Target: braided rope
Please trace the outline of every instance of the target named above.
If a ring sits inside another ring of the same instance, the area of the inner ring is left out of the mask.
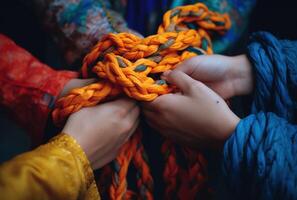
[[[164,199],[174,199],[176,198],[177,190],[177,186],[179,181],[178,174],[180,170],[180,168],[178,164],[177,166],[176,156],[176,152],[174,148],[174,146],[171,141],[166,140],[163,144],[161,150],[164,156],[165,165],[163,173],[163,176],[166,187],[165,188],[164,195]]]
[[[207,171],[206,166],[207,162],[201,154],[188,148],[183,148],[183,153],[185,156],[188,165],[186,170],[180,170],[179,175],[181,178],[181,182],[178,193],[178,197],[181,199],[197,199],[197,195],[200,190],[204,187],[205,189],[205,184],[207,180]]]
[[[135,153],[139,139],[139,134],[134,134],[130,140],[126,144],[122,146],[119,152],[120,152],[116,159],[113,162],[115,174],[114,172],[112,176],[112,184],[110,188],[110,195],[111,199],[120,200],[125,199],[125,194],[127,190],[127,182],[126,178],[128,170],[129,164]]]
[[[138,143],[138,145],[133,162],[137,170],[136,178],[137,180],[137,186],[140,194],[140,198],[143,199],[152,200],[153,198],[153,179],[151,175],[150,170],[148,163],[148,158],[145,151],[142,143]],[[139,134],[140,136],[142,135],[140,134]],[[141,140],[142,139],[138,140],[141,141]]]
[[[209,11],[205,5],[199,3],[192,5],[178,7],[169,11],[164,14],[163,21],[158,30],[158,34],[144,38],[128,33],[108,34],[87,54],[83,61],[82,72],[83,77],[99,77],[98,82],[81,88],[74,89],[66,96],[58,100],[53,115],[54,122],[62,125],[70,114],[77,111],[83,107],[91,106],[114,98],[123,93],[132,98],[141,101],[151,101],[163,94],[169,93],[175,90],[174,86],[169,85],[160,78],[161,73],[175,68],[177,64],[193,56],[212,53],[210,34],[215,33],[223,33],[231,26],[229,16]],[[114,199],[130,199],[134,198],[147,199],[153,199],[153,180],[151,175],[147,157],[141,141],[141,133],[139,129],[127,143],[123,145],[118,156],[113,163],[112,181],[109,191],[109,198]],[[205,170],[206,162],[199,152],[184,149],[184,154],[189,166],[184,170],[178,165],[174,145],[169,141],[164,141],[161,152],[165,155],[164,181],[166,185],[164,195],[165,199],[179,198],[184,199],[183,193],[186,191],[188,199],[194,199],[197,193],[201,189],[207,178]],[[137,172],[137,180],[138,194],[129,190],[126,177],[132,160]]]

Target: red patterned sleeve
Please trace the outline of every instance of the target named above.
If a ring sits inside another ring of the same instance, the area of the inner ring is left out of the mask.
[[[44,128],[49,114],[54,104],[57,97],[67,82],[79,75],[75,72],[67,71],[55,71],[45,64],[44,64],[39,61],[28,52],[15,44],[14,42],[5,36],[0,34],[0,105],[6,108],[13,116],[27,131],[31,137],[33,144],[37,144],[42,141]]]

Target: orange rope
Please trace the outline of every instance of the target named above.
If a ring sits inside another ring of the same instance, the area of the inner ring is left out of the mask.
[[[177,194],[177,185],[180,180],[178,178],[178,174],[180,170],[180,166],[178,164],[177,166],[176,156],[176,152],[172,143],[172,142],[167,140],[163,143],[161,151],[163,153],[165,162],[165,168],[164,166],[163,176],[166,187],[165,188],[164,195],[164,199],[175,199]]]
[[[183,6],[170,10],[164,14],[163,21],[158,30],[158,34],[144,38],[128,33],[108,34],[87,54],[83,61],[82,72],[83,77],[99,77],[98,82],[81,88],[74,89],[66,96],[58,100],[53,115],[54,122],[62,125],[70,114],[77,111],[83,107],[93,106],[101,102],[107,101],[123,93],[132,98],[141,101],[152,101],[160,95],[172,92],[175,88],[159,78],[162,72],[174,69],[177,64],[193,56],[212,53],[210,34],[215,32],[223,33],[230,28],[230,21],[228,15],[211,12],[204,4],[198,3],[194,5]],[[122,148],[114,162],[111,185],[109,189],[109,198],[114,199],[153,199],[153,181],[144,149],[141,140],[141,133],[139,129]],[[178,164],[174,144],[169,141],[164,141],[161,152],[165,155],[165,166],[163,175],[166,186],[164,194],[165,199],[179,198],[184,199],[183,193],[187,192],[186,199],[194,199],[198,192],[204,184],[207,178],[205,166],[206,162],[199,152],[184,149],[183,153],[189,165],[185,170]],[[137,172],[137,181],[138,193],[129,190],[126,178],[132,160]]]

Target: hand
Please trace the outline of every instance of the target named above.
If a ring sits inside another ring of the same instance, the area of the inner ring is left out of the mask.
[[[116,157],[119,149],[129,138],[136,128],[138,124],[139,109],[135,101],[128,99],[120,99],[118,100],[102,104],[92,107],[84,108],[70,116],[62,132],[69,134],[76,139],[86,154],[94,170],[99,168],[111,161]]]
[[[63,89],[60,93],[57,99],[58,99],[66,95],[67,95],[68,92],[75,88],[78,88],[86,86],[91,84],[95,82],[96,79],[72,79],[66,83]]]
[[[245,95],[251,93],[253,89],[253,81],[252,68],[251,64],[245,55],[241,55],[233,57],[224,56],[218,55],[204,55],[202,56],[197,56],[187,60],[182,63],[178,65],[176,69],[182,71],[190,76],[194,79],[198,80],[204,83],[225,99],[228,99],[234,96]]]
[[[198,148],[203,147],[221,147],[234,130],[240,120],[229,108],[223,99],[213,91],[201,82],[195,80],[186,74],[178,70],[174,70],[174,71],[167,73],[164,78],[169,82],[177,86],[181,90],[181,94],[169,94],[163,95],[151,102],[147,103],[143,103],[143,112],[149,124],[163,135],[171,138],[177,142]]]

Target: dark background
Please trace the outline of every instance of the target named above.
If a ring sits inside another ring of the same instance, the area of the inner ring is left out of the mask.
[[[8,1],[0,0],[0,32],[10,37],[19,45],[26,49],[43,62],[44,62],[55,68],[59,68],[62,64],[59,60],[59,52],[57,52],[55,46],[51,41],[50,36],[41,27],[33,12],[29,10],[17,1],[12,0]],[[249,33],[262,30],[271,32],[278,37],[294,40],[297,40],[297,6],[294,0],[259,0],[251,15],[250,25],[248,31]],[[28,150],[30,144],[29,140],[21,129],[10,120],[4,110],[0,108],[0,162],[4,161],[21,152]]]

